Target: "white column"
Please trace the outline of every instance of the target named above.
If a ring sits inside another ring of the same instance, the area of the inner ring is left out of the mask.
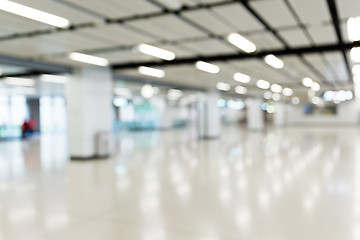
[[[112,76],[110,68],[91,66],[81,68],[77,69],[69,79],[67,86],[68,123],[69,150],[71,158],[84,159],[89,159],[97,157],[100,155],[106,155],[110,153],[112,125],[113,118],[112,103]],[[97,139],[101,132],[103,140],[99,147]]]
[[[253,130],[262,130],[264,127],[264,115],[261,107],[263,102],[261,99],[257,99],[253,98],[251,99],[247,99],[246,103],[247,109],[247,125],[248,129]]]
[[[216,91],[211,91],[207,93],[198,95],[199,99],[198,130],[199,138],[208,139],[216,138],[220,136],[221,126],[220,112],[218,107],[217,102],[219,98],[219,93]]]
[[[173,110],[169,105],[168,101],[165,96],[158,96],[154,97],[149,101],[156,106],[157,116],[157,124],[156,124],[158,129],[164,130],[172,128],[173,120]]]
[[[274,123],[276,127],[284,127],[286,124],[286,114],[287,106],[283,103],[276,103],[275,106],[274,119]]]

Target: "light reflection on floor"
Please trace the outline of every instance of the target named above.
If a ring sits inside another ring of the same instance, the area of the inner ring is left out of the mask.
[[[70,162],[67,158],[66,136],[46,136],[29,141],[0,142],[0,240],[26,239],[93,240],[97,239],[156,240],[305,240],[360,239],[360,131],[356,128],[304,128],[272,129],[265,132],[250,132],[236,127],[226,127],[220,140],[197,141],[192,131],[177,130],[173,131],[123,133],[117,137],[114,157],[108,160],[83,162]]]

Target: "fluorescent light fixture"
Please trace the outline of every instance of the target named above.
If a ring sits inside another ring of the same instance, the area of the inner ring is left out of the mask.
[[[10,1],[6,0],[1,0],[0,3],[0,10],[1,10],[14,14],[50,25],[61,28],[65,28],[69,26],[70,24],[69,20],[66,19],[52,14],[35,9],[27,6]]]
[[[201,61],[197,61],[199,62],[196,62],[196,68],[199,70],[210,73],[215,74],[219,72],[220,70],[221,69],[217,66],[216,65]]]
[[[276,93],[280,93],[282,90],[283,89],[281,85],[277,84],[272,84],[271,87],[271,91],[275,92]]]
[[[293,90],[289,88],[284,88],[283,90],[283,94],[284,96],[288,96],[289,97],[293,95]]]
[[[9,78],[5,78],[5,83],[9,85],[21,86],[26,87],[31,87],[35,86],[36,82],[32,79],[19,78],[7,77]]]
[[[181,90],[175,89],[169,89],[168,92],[168,98],[171,100],[176,100],[182,97],[183,96],[183,92]]]
[[[292,100],[292,104],[297,105],[300,103],[300,99],[297,97],[293,97]]]
[[[109,62],[107,59],[90,55],[85,54],[81,53],[74,52],[69,54],[69,58],[74,61],[90,64],[95,65],[102,66],[106,66],[110,63]]]
[[[249,83],[251,80],[250,76],[240,73],[236,73],[233,75],[233,79],[236,81],[243,83]]]
[[[231,85],[227,83],[223,82],[218,82],[216,86],[217,88],[218,89],[222,91],[229,91],[231,89]]]
[[[320,90],[320,86],[319,83],[315,82],[313,82],[311,88],[312,90],[316,92]]]
[[[232,33],[228,35],[227,39],[230,43],[239,48],[245,52],[247,53],[251,53],[256,51],[256,45],[251,42],[237,33]]]
[[[240,86],[236,86],[235,88],[235,92],[239,94],[246,94],[247,92],[247,88]]]
[[[281,95],[279,93],[275,93],[272,95],[272,99],[275,101],[279,101],[281,99]]]
[[[270,87],[270,83],[268,81],[262,80],[258,80],[256,84],[258,88],[265,89],[269,89]]]
[[[268,100],[272,98],[272,93],[268,91],[267,90],[264,94],[264,98]]]
[[[352,61],[357,62],[355,63],[359,63],[360,61],[360,47],[355,47],[351,49],[350,54]]]
[[[358,65],[354,65],[352,68],[352,71],[354,75],[360,75],[360,64],[356,64]]]
[[[141,94],[144,98],[149,99],[152,97],[153,97],[154,93],[154,89],[152,85],[148,84],[146,84],[142,86],[141,90]]]
[[[46,82],[60,84],[66,84],[68,78],[64,76],[54,75],[46,74],[44,74],[40,76],[41,81]]]
[[[272,67],[276,69],[280,69],[284,67],[284,62],[282,60],[271,54],[269,55],[267,55],[264,60],[265,60],[266,63]]]
[[[138,68],[138,72],[141,74],[145,75],[159,78],[163,78],[165,76],[165,72],[164,71],[159,69],[153,68],[142,66]]]
[[[117,95],[125,97],[131,97],[132,95],[132,91],[131,93],[130,89],[126,88],[122,88],[118,87],[120,88],[115,88],[114,90],[114,94]]]
[[[138,47],[139,52],[162,59],[170,61],[175,59],[175,53],[174,53],[170,51],[166,50],[156,47],[146,44],[140,44]]]
[[[307,77],[302,80],[302,84],[306,87],[311,87],[313,83],[313,80],[311,78]]]
[[[354,42],[356,41],[360,41],[360,17],[352,17],[348,19],[347,24],[348,34],[349,40]]]

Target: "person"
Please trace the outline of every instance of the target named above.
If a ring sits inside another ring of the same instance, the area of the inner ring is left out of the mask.
[[[29,129],[29,125],[27,121],[25,119],[21,127],[22,135],[22,139],[26,139],[28,134]]]
[[[29,121],[28,119],[28,131],[29,135],[32,135],[35,129],[35,121],[33,117],[30,117]]]

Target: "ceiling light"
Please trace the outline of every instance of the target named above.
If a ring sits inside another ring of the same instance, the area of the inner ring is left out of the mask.
[[[282,90],[282,86],[278,84],[272,84],[271,87],[271,91],[275,92],[276,93],[280,93]]]
[[[354,42],[356,41],[360,41],[360,17],[352,17],[348,19],[347,24],[348,34],[349,40]]]
[[[243,83],[249,83],[251,80],[250,76],[240,73],[236,73],[233,75],[233,79],[236,81]]]
[[[227,83],[222,82],[218,82],[216,86],[217,88],[218,89],[224,91],[229,91],[231,89],[231,85]]]
[[[132,93],[130,89],[126,88],[115,88],[114,90],[114,94],[117,95],[125,97],[131,97],[132,95]]]
[[[183,93],[181,90],[175,89],[169,89],[168,92],[168,98],[171,100],[176,100],[182,97]]]
[[[197,61],[199,62],[196,62],[196,68],[199,70],[214,74],[218,73],[220,70],[221,69],[217,66],[216,65],[201,61]]]
[[[284,62],[282,60],[271,54],[265,57],[265,62],[272,67],[276,69],[280,69],[284,67]]]
[[[284,88],[283,90],[283,94],[284,96],[288,96],[289,97],[293,95],[293,90],[289,88]]]
[[[166,60],[170,61],[175,59],[175,53],[156,47],[146,44],[140,44],[137,49],[142,53]]]
[[[246,94],[247,92],[247,88],[240,86],[236,86],[235,88],[235,92],[239,94]]]
[[[360,64],[356,64],[358,65],[354,65],[352,68],[352,71],[354,75],[360,75]]]
[[[232,44],[244,51],[248,53],[251,53],[256,51],[256,45],[251,42],[237,33],[232,33],[228,35],[227,40]]]
[[[268,100],[272,98],[272,93],[268,91],[267,90],[264,94],[264,98]]]
[[[311,88],[312,90],[316,92],[320,90],[320,86],[319,83],[315,82],[313,82]]]
[[[316,96],[315,95],[312,99],[312,103],[315,105],[321,104],[320,103],[320,98]]]
[[[275,93],[272,95],[272,99],[275,101],[279,101],[281,99],[281,95],[277,93]]]
[[[270,83],[264,80],[258,80],[256,84],[258,88],[265,89],[269,89],[270,87]]]
[[[19,78],[7,77],[9,78],[5,78],[5,83],[9,85],[22,86],[27,87],[31,87],[35,86],[36,82],[32,79]]]
[[[307,77],[303,79],[302,82],[305,87],[311,87],[313,83],[313,80],[311,78]]]
[[[297,97],[293,97],[292,100],[292,104],[297,105],[300,103],[300,99]]]
[[[350,54],[352,61],[356,62],[356,63],[360,62],[360,47],[355,47],[351,49]]]
[[[152,85],[148,84],[146,84],[142,86],[141,90],[141,94],[144,98],[149,99],[152,97],[153,97],[154,93],[154,89]]]
[[[110,63],[109,62],[107,59],[90,55],[85,54],[81,53],[74,52],[69,54],[69,57],[71,60],[80,62],[90,64],[101,66],[106,66]]]
[[[40,76],[41,81],[46,82],[60,84],[66,84],[68,78],[64,76],[52,75],[46,74],[44,74]]]
[[[138,72],[141,74],[145,75],[159,78],[163,78],[165,76],[165,72],[162,70],[148,67],[142,66],[138,68]]]
[[[0,3],[0,10],[1,10],[27,18],[44,23],[57,27],[61,28],[65,28],[69,26],[70,24],[69,20],[66,19],[52,14],[48,13],[29,7],[13,2],[6,0],[1,0]]]

